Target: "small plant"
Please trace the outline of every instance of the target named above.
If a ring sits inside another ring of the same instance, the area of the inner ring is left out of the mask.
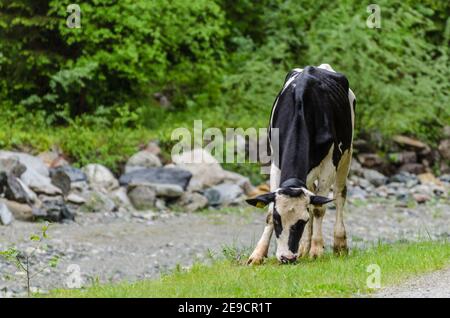
[[[17,247],[11,247],[3,251],[0,251],[0,256],[2,257],[11,263],[14,264],[17,269],[25,274],[27,291],[28,296],[32,295],[31,294],[31,280],[39,274],[49,268],[55,268],[59,262],[60,256],[56,255],[52,256],[50,260],[43,266],[32,269],[33,262],[32,261],[35,254],[44,244],[44,240],[48,238],[47,232],[49,227],[49,222],[43,225],[39,234],[31,234],[29,240],[33,243],[35,243],[34,247],[28,248],[24,251],[19,250]]]

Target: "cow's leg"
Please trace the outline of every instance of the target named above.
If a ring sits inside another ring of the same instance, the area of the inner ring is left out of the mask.
[[[324,215],[326,210],[325,206],[318,207],[314,205],[313,210],[313,219],[309,221],[314,223],[312,225],[312,230],[311,247],[309,253],[310,257],[313,258],[319,257],[323,255],[324,247],[324,242],[322,232],[322,223]],[[318,195],[324,195],[323,193]]]
[[[344,207],[346,199],[346,193],[347,191],[346,182],[350,167],[351,161],[352,149],[345,151],[338,165],[336,173],[336,179],[334,187],[334,195],[336,206],[336,219],[334,227],[334,240],[333,249],[336,254],[344,254],[348,252],[346,233],[344,222]]]
[[[271,237],[273,232],[272,209],[273,208],[269,208],[269,211],[267,215],[266,221],[266,225],[264,229],[263,233],[254,250],[248,259],[247,264],[252,265],[257,265],[263,262],[264,257],[267,257]]]
[[[266,225],[264,229],[263,233],[254,250],[248,259],[247,264],[256,265],[262,263],[263,259],[267,256],[271,238],[273,231],[273,222],[272,218],[273,210],[273,204],[274,203],[270,204],[268,213],[266,219]],[[271,167],[270,178],[270,190],[275,191],[279,187],[281,171],[272,163]]]
[[[311,247],[311,243],[313,227],[313,217],[311,212],[310,214],[310,218],[305,227],[300,243],[298,253],[299,256],[302,257],[308,256]]]

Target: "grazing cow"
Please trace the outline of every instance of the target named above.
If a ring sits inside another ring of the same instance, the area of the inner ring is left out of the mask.
[[[248,260],[248,264],[259,264],[267,254],[272,233],[275,231],[277,246],[276,256],[281,263],[293,262],[300,256],[320,257],[323,253],[324,245],[322,234],[322,222],[325,212],[325,204],[334,200],[326,198],[332,186],[336,208],[336,221],[334,227],[334,251],[338,253],[347,252],[346,233],[343,220],[343,209],[346,198],[346,181],[351,163],[354,114],[356,100],[345,75],[336,72],[327,64],[323,64],[318,67],[309,66],[304,69],[294,69],[287,75],[284,86],[273,105],[269,129],[269,139],[272,150],[272,161],[270,177],[270,193],[246,200],[250,204],[259,207],[269,206],[265,229],[255,249]],[[276,130],[279,138],[274,138]],[[274,142],[278,142],[278,147],[274,147]],[[272,149],[278,149],[276,154]]]

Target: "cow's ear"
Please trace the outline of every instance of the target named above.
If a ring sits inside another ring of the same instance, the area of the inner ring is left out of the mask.
[[[249,204],[259,208],[263,208],[264,207],[275,200],[275,193],[271,192],[266,194],[260,195],[254,198],[248,199],[245,201]]]
[[[323,205],[333,201],[333,199],[330,199],[326,197],[313,195],[313,196],[310,197],[310,204],[315,205]]]

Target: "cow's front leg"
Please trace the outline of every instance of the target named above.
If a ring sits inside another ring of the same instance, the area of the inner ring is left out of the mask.
[[[304,257],[308,256],[311,246],[312,231],[313,223],[313,218],[311,215],[310,218],[306,225],[301,239],[299,248],[298,253],[299,257]]]
[[[344,153],[338,165],[336,179],[334,187],[334,195],[336,206],[336,219],[334,227],[334,242],[333,247],[334,253],[339,254],[347,254],[348,252],[346,232],[344,224],[344,206],[345,204],[347,191],[346,182],[350,167],[352,152],[352,148]]]
[[[309,253],[310,257],[313,258],[321,257],[323,255],[324,247],[324,242],[322,234],[322,223],[326,208],[323,206],[319,207],[315,206],[313,209],[313,218],[312,231],[311,246]]]
[[[254,250],[248,259],[247,264],[252,265],[260,265],[263,261],[264,257],[267,257],[271,238],[273,232],[273,228],[272,213],[270,208],[267,216],[266,223],[263,233]]]

